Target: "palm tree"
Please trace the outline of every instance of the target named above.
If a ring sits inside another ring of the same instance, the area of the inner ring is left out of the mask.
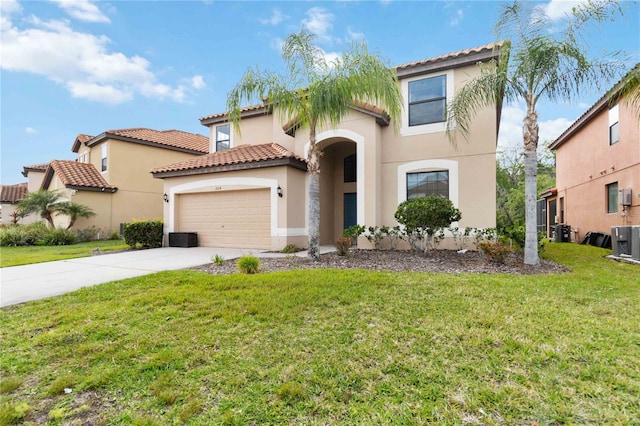
[[[78,218],[87,218],[95,216],[95,212],[87,206],[77,203],[69,202],[71,203],[63,203],[58,211],[63,214],[69,216],[70,220],[67,229],[70,229],[74,224]]]
[[[38,214],[41,218],[45,219],[52,228],[55,227],[53,220],[53,216],[59,212],[64,204],[63,200],[64,196],[60,191],[39,190],[35,192],[30,192],[25,195],[25,198],[18,203],[18,208],[27,214],[34,213]]]
[[[578,96],[583,86],[587,83],[599,90],[602,83],[609,81],[619,73],[623,64],[612,61],[589,60],[584,48],[579,42],[579,32],[585,23],[592,19],[601,21],[615,8],[616,2],[609,0],[593,0],[586,5],[574,8],[574,13],[566,18],[566,30],[556,33],[549,30],[552,26],[551,20],[536,3],[515,1],[504,6],[495,28],[498,38],[510,40],[503,45],[498,60],[481,67],[481,74],[463,87],[455,96],[448,108],[448,126],[450,139],[455,139],[454,127],[467,137],[472,118],[477,110],[494,104],[503,98],[508,102],[524,102],[526,109],[523,130],[525,177],[525,209],[526,235],[524,264],[539,265],[536,223],[536,209],[537,151],[539,138],[537,105],[539,100],[545,98],[553,102],[571,100]]]
[[[330,125],[336,127],[346,116],[354,103],[371,103],[384,109],[397,129],[402,103],[402,96],[394,70],[386,65],[378,56],[368,52],[366,43],[353,43],[350,50],[343,53],[340,58],[328,64],[322,49],[312,45],[313,35],[303,28],[300,33],[289,35],[283,44],[282,55],[288,72],[282,75],[250,68],[230,93],[227,100],[228,118],[236,131],[240,133],[241,104],[257,99],[266,102],[268,107],[278,111],[283,119],[294,122],[298,128],[309,127],[309,148],[307,156],[307,166],[310,177],[308,186],[309,256],[313,259],[319,259],[320,189],[320,159],[322,152],[316,141],[317,130],[323,126]]]

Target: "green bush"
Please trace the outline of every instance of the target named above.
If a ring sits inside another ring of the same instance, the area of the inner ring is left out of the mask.
[[[50,229],[41,241],[42,244],[47,246],[66,245],[70,245],[74,244],[78,242],[77,236],[75,232],[68,229],[60,228],[56,228],[54,229]]]
[[[121,236],[119,232],[117,231],[113,231],[109,234],[108,239],[113,241],[122,239],[121,238]]]
[[[217,254],[211,258],[212,262],[216,265],[219,266],[223,265],[225,260],[223,256],[219,254]]]
[[[100,229],[95,226],[91,226],[83,229],[76,230],[79,243],[80,242],[88,242],[98,240],[99,238]]]
[[[289,254],[296,253],[300,251],[300,249],[297,245],[293,244],[287,244],[281,251],[281,253]]]
[[[238,261],[236,265],[240,272],[247,274],[255,274],[259,272],[260,261],[257,257],[250,255],[243,255]]]
[[[147,221],[135,221],[124,224],[124,239],[126,244],[133,248],[141,247],[144,248],[157,248],[162,246],[163,232],[163,222],[160,220],[149,220]]]
[[[360,235],[364,233],[366,229],[364,226],[360,225],[353,225],[343,230],[342,235],[343,237],[347,237],[352,239],[357,239]]]
[[[444,236],[443,230],[451,225],[451,223],[461,219],[461,213],[453,204],[449,199],[435,195],[428,195],[430,196],[412,198],[403,202],[398,206],[395,217],[400,224],[403,225],[411,247],[416,251],[426,252],[436,243],[440,241]]]
[[[0,229],[0,246],[24,246],[42,244],[45,237],[50,231],[44,223],[38,222],[33,224],[23,225],[11,225]]]

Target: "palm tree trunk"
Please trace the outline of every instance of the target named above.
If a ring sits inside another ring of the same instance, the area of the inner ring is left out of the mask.
[[[540,264],[538,252],[536,202],[537,196],[537,159],[538,129],[537,114],[534,109],[532,102],[528,102],[528,111],[524,121],[524,126],[523,131],[525,150],[524,155],[525,177],[525,235],[524,264],[536,266]]]
[[[311,123],[310,128],[310,143],[308,155],[308,161],[307,165],[310,175],[308,187],[308,216],[309,220],[308,251],[308,257],[314,260],[319,260],[320,214],[320,159],[321,153],[316,144],[315,126]]]

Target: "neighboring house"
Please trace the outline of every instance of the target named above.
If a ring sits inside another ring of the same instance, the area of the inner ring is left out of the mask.
[[[401,128],[394,129],[384,111],[372,105],[354,105],[350,113],[338,127],[318,129],[317,140],[324,152],[321,162],[321,201],[320,244],[332,244],[347,226],[358,224],[369,226],[396,225],[394,217],[398,204],[410,197],[431,194],[445,195],[463,212],[459,227],[495,227],[496,146],[501,105],[479,111],[471,127],[470,141],[459,140],[455,145],[448,140],[445,130],[445,109],[456,90],[481,72],[478,64],[498,57],[500,45],[491,44],[395,67],[405,100]],[[169,196],[164,212],[165,232],[197,232],[200,246],[242,247],[278,250],[289,244],[307,247],[306,153],[308,146],[308,130],[291,125],[262,104],[243,108],[240,135],[228,123],[226,112],[200,118],[201,123],[210,128],[210,154],[197,158],[152,169],[153,176],[164,181],[164,192]]]
[[[569,225],[573,231],[573,240],[580,242],[588,232],[600,232],[610,234],[612,226],[640,225],[640,122],[637,111],[632,110],[623,98],[612,103],[608,100],[617,93],[621,84],[619,83],[589,109],[560,136],[549,147],[556,152],[556,187],[546,192],[547,223],[555,222]]]
[[[28,182],[12,185],[0,185],[0,208],[1,210],[0,223],[5,224],[9,224],[13,223],[13,214],[17,208],[18,202],[24,198],[28,188]],[[25,224],[32,223],[40,220],[38,216],[32,214],[18,220],[18,223]]]
[[[23,167],[22,175],[28,179],[28,185],[27,192],[34,192],[39,190],[42,184],[44,177],[45,172],[49,164],[50,163],[41,163]]]
[[[152,168],[171,162],[190,159],[208,152],[209,140],[205,136],[174,130],[160,131],[142,128],[108,130],[98,136],[78,135],[72,146],[72,151],[78,155],[77,160],[54,160],[49,163],[42,180],[41,188],[49,190],[63,190],[69,201],[89,206],[96,214],[93,218],[79,218],[73,226],[78,229],[94,226],[106,233],[119,230],[121,224],[136,219],[161,219],[163,212],[163,184],[152,178],[149,172]],[[66,226],[69,218],[60,214],[54,218],[57,226]]]

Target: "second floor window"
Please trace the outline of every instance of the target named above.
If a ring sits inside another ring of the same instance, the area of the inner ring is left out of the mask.
[[[618,106],[617,104],[609,109],[609,145],[612,145],[619,141],[619,113]]]
[[[215,148],[216,152],[222,151],[230,148],[230,124],[218,126],[217,125],[216,130]]]
[[[105,142],[103,145],[102,143],[101,151],[102,155],[101,156],[101,171],[107,171],[107,145]]]
[[[445,122],[446,98],[446,75],[437,76],[409,82],[409,126],[415,126],[441,122]]]
[[[442,171],[437,171],[410,173],[407,174],[407,199],[431,195],[439,195],[446,198],[449,198],[449,173],[447,169]]]

